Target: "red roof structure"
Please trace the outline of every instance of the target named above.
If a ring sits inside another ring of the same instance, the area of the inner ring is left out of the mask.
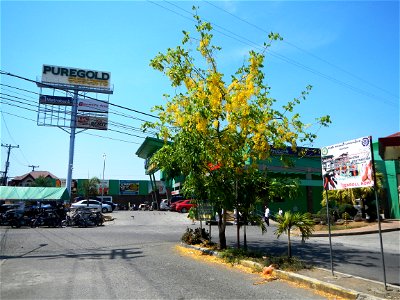
[[[398,132],[393,134],[386,137],[380,138],[378,139],[379,147],[379,154],[383,160],[399,160],[400,158],[400,132]]]
[[[9,185],[14,186],[24,186],[28,185],[35,180],[40,177],[56,179],[58,179],[59,178],[50,172],[46,171],[32,171],[28,173],[21,176],[17,176],[12,179]]]

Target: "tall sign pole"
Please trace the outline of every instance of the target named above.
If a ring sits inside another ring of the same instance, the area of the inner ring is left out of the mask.
[[[333,277],[334,275],[333,256],[332,246],[331,235],[331,224],[329,210],[329,202],[328,195],[328,191],[325,187],[326,201],[326,211],[327,215],[328,231],[329,238],[330,252],[330,259],[331,271]]]
[[[74,153],[75,138],[76,130],[76,123],[77,113],[78,93],[78,89],[74,89],[74,95],[73,102],[71,119],[70,126],[71,129],[70,134],[69,155],[67,178],[66,184],[67,186],[67,190],[71,198],[72,194],[71,192],[72,178],[73,167]]]
[[[387,290],[387,286],[386,275],[385,266],[384,253],[382,235],[381,228],[380,211],[379,200],[377,194],[376,173],[374,159],[374,154],[372,144],[372,137],[370,137],[371,150],[372,158],[372,169],[374,181],[374,191],[376,204],[378,223],[378,227],[380,243],[381,252],[382,264],[384,283],[385,290]]]

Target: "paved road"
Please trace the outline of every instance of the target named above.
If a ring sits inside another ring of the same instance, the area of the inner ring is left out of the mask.
[[[284,282],[275,281],[261,285],[253,284],[261,279],[256,275],[242,273],[222,266],[200,263],[177,252],[175,247],[185,229],[191,223],[184,215],[166,212],[133,212],[135,217],[131,218],[132,212],[119,211],[112,214],[118,219],[102,227],[92,228],[29,228],[13,229],[6,227],[0,227],[1,238],[0,249],[0,299],[7,299],[190,299],[194,298],[211,299],[219,298],[224,299],[325,299],[309,290],[297,288]]]
[[[380,245],[379,234],[364,234],[366,235],[348,236],[336,236],[332,237],[332,247],[334,271],[337,271],[357,276],[383,282],[383,272]],[[323,268],[331,269],[329,239],[328,237],[312,237],[303,244],[300,237],[292,237],[292,254]],[[254,226],[250,226],[246,227],[247,238],[249,247],[256,249],[262,249],[268,252],[278,254],[287,254],[287,236],[283,235],[277,240],[274,233],[276,226],[271,221],[271,226],[267,228],[267,233],[263,235],[260,234],[260,229]],[[387,283],[400,285],[400,235],[398,231],[382,233],[386,274]],[[226,231],[228,244],[234,246],[236,243],[236,230],[235,226],[229,226]],[[212,235],[214,239],[218,238],[217,226],[212,226]]]

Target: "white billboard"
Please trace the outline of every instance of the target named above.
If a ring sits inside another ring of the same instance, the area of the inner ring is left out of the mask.
[[[363,137],[357,139],[321,148],[322,172],[324,189],[333,190],[337,190],[351,188],[368,187],[374,185],[373,170],[373,163],[371,149],[371,137]]]
[[[111,73],[107,72],[68,67],[55,66],[49,65],[43,65],[42,74],[42,83],[55,84],[61,84],[75,86],[84,86],[95,87],[109,90],[110,88]]]
[[[95,112],[104,113],[108,113],[108,103],[103,101],[99,101],[94,99],[90,99],[84,98],[86,99],[78,99],[78,105],[77,107],[78,111]]]

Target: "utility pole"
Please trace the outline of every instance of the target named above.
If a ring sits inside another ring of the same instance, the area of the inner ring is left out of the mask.
[[[19,145],[15,146],[9,145],[11,144],[3,144],[2,142],[1,146],[4,147],[8,148],[7,157],[5,168],[5,171],[3,172],[2,185],[5,186],[7,185],[7,176],[9,165],[9,161],[10,153],[12,148],[19,148]]]
[[[27,167],[32,167],[32,172],[36,170],[34,169],[39,167],[40,166],[30,165]]]

